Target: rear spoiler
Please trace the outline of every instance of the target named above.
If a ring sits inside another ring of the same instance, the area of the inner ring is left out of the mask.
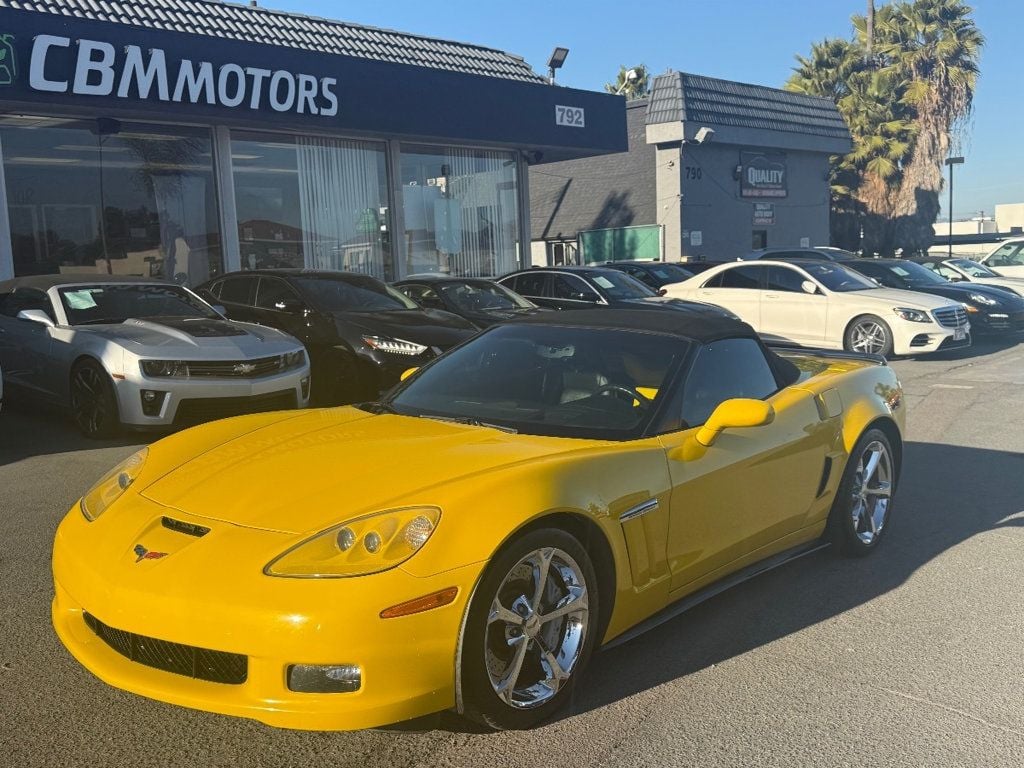
[[[792,343],[783,342],[767,344],[769,348],[777,352],[787,352],[813,356],[862,361],[884,366],[888,364],[886,358],[880,354],[807,347]]]

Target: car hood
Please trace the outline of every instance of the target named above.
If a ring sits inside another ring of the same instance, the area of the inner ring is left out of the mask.
[[[146,319],[130,319],[118,324],[100,324],[74,327],[75,334],[98,336],[119,345],[136,354],[173,353],[187,357],[194,355],[238,356],[274,354],[299,347],[298,341],[283,332],[263,326],[226,320],[201,318],[150,318]]]
[[[987,286],[1000,287],[1011,290],[1019,294],[1024,295],[1024,278],[1000,277],[986,277],[978,278],[972,277],[969,281],[965,281],[963,285],[983,285]]]
[[[460,343],[475,334],[477,329],[466,319],[445,311],[424,309],[420,310],[404,310],[377,312],[337,312],[333,314],[340,331],[344,334],[344,326],[367,335],[386,336],[432,347],[447,349]]]
[[[639,299],[623,300],[618,303],[622,306],[633,308],[659,308],[695,312],[721,317],[726,312],[721,308],[712,304],[667,296],[657,296]]]
[[[975,294],[981,295],[997,301],[1003,306],[1017,311],[1024,308],[1024,299],[1010,294],[1004,290],[991,285],[975,284],[950,284],[921,287],[914,290],[963,302],[978,303],[971,302],[970,295]]]
[[[839,292],[832,292],[830,296],[850,299],[857,302],[874,301],[888,304],[891,308],[896,306],[926,310],[933,310],[949,306],[953,303],[959,304],[958,300],[954,300],[937,297],[915,291],[887,288],[872,288],[859,291]]]
[[[143,496],[159,504],[189,514],[243,526],[295,534],[323,529],[360,515],[409,504],[437,505],[441,487],[497,468],[591,446],[592,441],[508,434],[497,430],[397,415],[376,415],[348,407],[285,414],[261,428],[222,443],[171,470],[141,491]]]

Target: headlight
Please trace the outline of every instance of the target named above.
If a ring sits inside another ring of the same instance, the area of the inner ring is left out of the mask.
[[[411,558],[428,540],[437,526],[441,512],[437,507],[411,507],[375,513],[349,521],[322,532],[290,549],[267,565],[263,571],[269,576],[304,578],[337,578],[367,575],[391,569]]]
[[[148,455],[148,448],[144,448],[107,472],[83,497],[80,504],[83,515],[90,521],[94,521],[108,509],[135,481],[142,469]]]
[[[982,294],[976,293],[972,293],[968,295],[970,300],[976,303],[989,306],[994,306],[998,304],[998,301]]]
[[[427,350],[426,346],[403,340],[377,336],[363,336],[364,342],[372,348],[389,353],[410,356],[416,356],[421,354]]]
[[[892,309],[901,319],[912,322],[927,323],[932,321],[926,312],[917,309],[898,307]]]
[[[282,355],[282,369],[287,370],[300,367],[305,364],[305,350],[299,350]]]
[[[144,376],[154,378],[183,378],[189,376],[189,370],[188,365],[185,361],[162,360],[144,360],[140,362],[141,370]]]

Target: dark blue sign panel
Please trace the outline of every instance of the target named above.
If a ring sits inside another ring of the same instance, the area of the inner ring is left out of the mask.
[[[170,120],[284,127],[297,130],[371,133],[465,142],[496,143],[544,150],[545,160],[627,150],[624,99],[605,94],[378,61],[64,17],[54,14],[0,10],[0,105],[45,105],[47,112],[64,106],[99,117],[143,114]]]

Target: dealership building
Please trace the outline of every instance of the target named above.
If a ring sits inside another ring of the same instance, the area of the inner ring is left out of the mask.
[[[527,165],[577,159],[627,149],[623,98],[553,86],[519,57],[494,49],[212,0],[0,0],[0,279],[33,274],[143,275],[196,285],[222,272],[271,266],[355,270],[390,280],[427,270],[492,276],[529,263],[530,227]]]
[[[630,258],[657,259],[732,259],[761,247],[829,245],[829,157],[851,150],[851,134],[832,101],[771,88],[672,71],[654,78],[648,98],[631,102],[627,109],[628,152],[530,167],[533,264],[556,264]]]

